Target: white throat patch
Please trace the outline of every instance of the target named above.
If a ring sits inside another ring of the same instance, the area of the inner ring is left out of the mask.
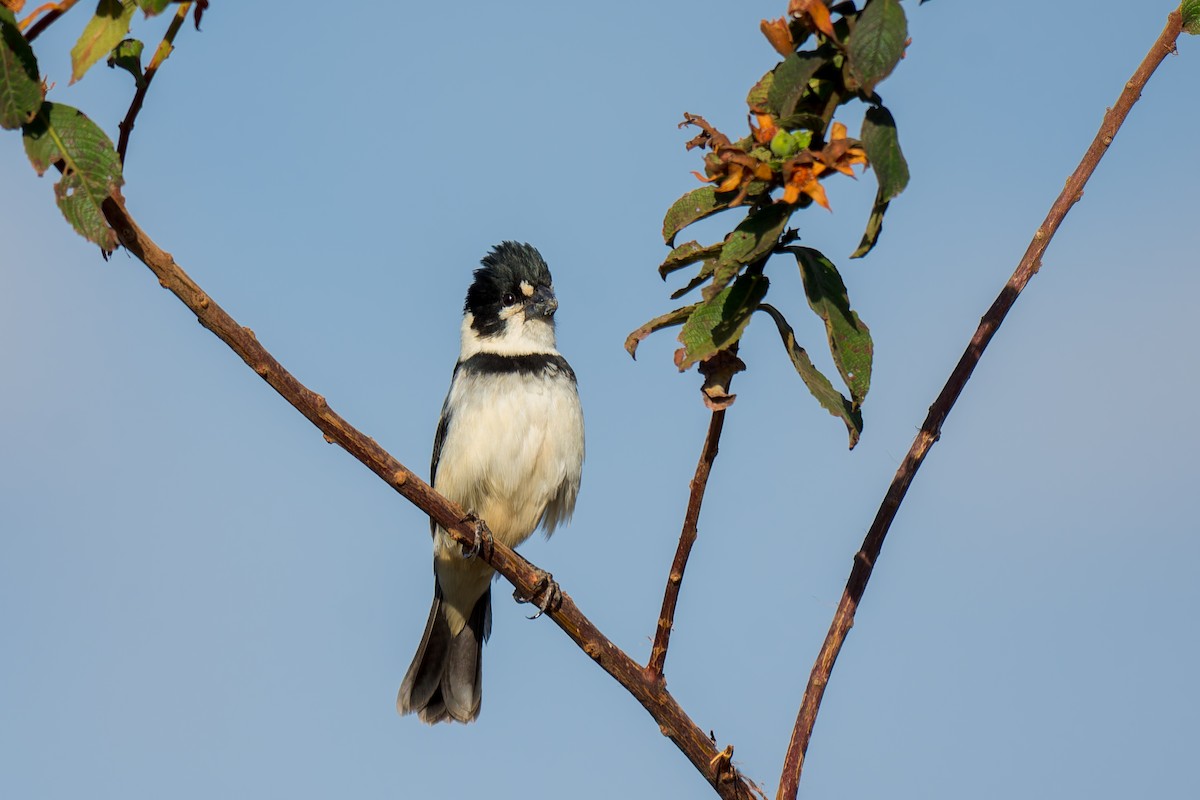
[[[479,353],[493,353],[502,355],[557,354],[555,332],[552,323],[538,319],[526,319],[522,305],[514,305],[503,310],[500,316],[506,322],[503,331],[495,336],[482,337],[472,326],[474,319],[472,312],[465,313],[462,325],[460,361]]]

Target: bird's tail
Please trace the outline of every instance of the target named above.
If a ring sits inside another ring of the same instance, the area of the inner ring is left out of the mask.
[[[490,585],[476,602],[464,627],[456,634],[452,634],[443,607],[443,593],[435,578],[435,593],[428,621],[420,644],[399,690],[396,707],[401,714],[417,713],[422,722],[432,724],[445,721],[472,722],[479,716],[482,689],[482,646],[490,633],[491,623]]]

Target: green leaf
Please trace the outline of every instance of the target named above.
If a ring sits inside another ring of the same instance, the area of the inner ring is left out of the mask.
[[[12,11],[0,5],[0,128],[15,129],[32,120],[43,100],[43,90],[34,53],[22,34]]]
[[[135,8],[134,0],[99,0],[95,15],[85,27],[79,39],[71,50],[72,66],[72,84],[80,80],[90,67],[106,55],[123,40],[128,32]]]
[[[860,15],[848,42],[846,51],[848,71],[864,94],[871,95],[876,85],[890,74],[902,56],[907,38],[907,25],[905,13],[898,0],[870,0]]]
[[[136,88],[142,88],[144,78],[141,60],[144,45],[139,39],[124,39],[112,51],[107,61],[107,65],[111,68],[120,68],[130,73],[134,77]]]
[[[658,268],[660,275],[665,279],[670,273],[706,258],[717,255],[723,247],[723,243],[718,243],[702,247],[697,241],[690,241],[673,249]]]
[[[876,198],[862,239],[857,249],[851,254],[850,258],[860,258],[868,254],[873,248],[877,242],[882,229],[883,219],[889,204],[886,200],[881,202],[882,186],[877,192]]]
[[[862,142],[878,183],[877,193],[863,237],[857,249],[851,254],[851,258],[862,258],[873,249],[882,230],[883,219],[890,201],[907,187],[910,175],[907,163],[900,148],[893,117],[885,107],[880,106],[867,109],[862,128]]]
[[[720,252],[720,264],[731,266],[751,263],[770,252],[776,245],[783,230],[791,216],[792,209],[784,203],[773,203],[750,212],[747,216],[727,237]]]
[[[816,53],[806,51],[793,54],[784,59],[771,73],[772,77],[766,88],[766,108],[778,118],[787,117],[796,113],[797,106],[809,88],[809,82],[817,71],[827,63],[826,59]]]
[[[666,243],[673,246],[674,239],[679,231],[696,221],[726,209],[730,200],[734,197],[734,193],[725,193],[724,199],[718,199],[714,186],[704,186],[687,193],[674,202],[666,213],[663,224],[663,238]]]
[[[819,251],[811,248],[795,246],[787,248],[796,256],[809,306],[824,322],[830,351],[836,366],[851,394],[853,406],[858,409],[869,390],[872,367],[873,345],[868,327],[850,307],[847,290],[841,277],[833,263]]]
[[[813,132],[824,132],[826,126],[826,122],[820,115],[806,112],[800,112],[783,117],[778,120],[778,126],[785,129],[793,131],[799,129],[803,129]]]
[[[163,11],[173,2],[178,2],[181,0],[136,0],[136,4],[144,13],[146,17],[157,15]]]
[[[766,294],[769,284],[768,278],[761,274],[743,274],[733,284],[694,308],[678,336],[684,347],[676,356],[677,367],[682,371],[726,348],[738,341],[750,320],[753,312]]]
[[[1182,17],[1182,29],[1188,33],[1195,35],[1200,34],[1200,0],[1183,0],[1180,5],[1180,9]]]
[[[843,420],[848,432],[849,440],[849,448],[853,449],[858,442],[863,428],[863,422],[860,410],[852,405],[813,364],[806,351],[796,342],[794,331],[780,312],[772,306],[764,303],[758,307],[773,318],[785,347],[794,367],[810,392],[830,414]]]
[[[636,351],[640,342],[656,331],[668,327],[683,324],[699,304],[693,304],[688,306],[680,308],[649,321],[628,335],[624,345],[631,356],[636,359]]]
[[[869,162],[876,175],[879,187],[879,199],[886,203],[902,192],[909,182],[910,175],[908,166],[899,145],[894,119],[887,108],[880,106],[869,108],[866,112],[862,128],[862,142]]]
[[[746,100],[747,104],[752,112],[760,113],[769,111],[769,95],[774,79],[774,69],[766,73],[751,89],[747,96]]]
[[[111,141],[100,128],[78,110],[69,106],[45,102],[36,118],[23,128],[25,150],[39,176],[53,165],[61,165],[62,177],[55,187],[57,202],[65,217],[80,234],[107,250],[113,250],[117,243],[115,232],[109,226],[101,210],[101,203],[123,184],[120,160]]]
[[[683,287],[677,290],[670,295],[671,300],[679,299],[711,279],[718,263],[716,259],[708,259],[702,265],[698,273]]]

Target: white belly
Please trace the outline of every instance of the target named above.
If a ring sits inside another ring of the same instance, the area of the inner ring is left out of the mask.
[[[556,377],[493,373],[485,376],[461,374],[453,386],[446,405],[454,410],[442,447],[434,487],[486,521],[495,538],[512,548],[522,543],[541,523],[547,535],[572,514],[580,481],[584,450],[582,414],[574,382]]]

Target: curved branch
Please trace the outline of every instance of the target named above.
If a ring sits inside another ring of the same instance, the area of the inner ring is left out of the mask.
[[[120,242],[155,274],[162,286],[170,291],[196,315],[198,321],[224,342],[291,405],[315,425],[329,442],[338,444],[434,520],[466,548],[475,544],[475,524],[462,508],[440,494],[376,443],[332,410],[323,397],[304,386],[263,347],[250,329],[239,325],[177,265],[171,255],[157,246],[137,225],[128,212],[119,193],[103,201],[103,213],[116,232]],[[598,630],[564,591],[559,604],[547,613],[580,648],[633,695],[723,799],[746,800],[755,797],[753,784],[738,774],[732,763],[732,746],[718,752],[715,742],[689,718],[661,681],[651,681],[639,665]],[[514,551],[495,541],[492,547],[485,547],[478,555],[510,581],[524,596],[533,596],[544,573]]]
[[[789,800],[796,797],[805,755],[826,686],[837,657],[850,628],[886,536],[909,487],[930,448],[938,440],[944,422],[991,339],[1024,288],[1040,267],[1042,256],[1067,213],[1082,196],[1083,189],[1152,74],[1169,53],[1175,53],[1175,43],[1181,30],[1181,14],[1176,10],[1169,15],[1166,26],[1121,93],[1116,104],[1106,113],[1096,136],[1037,231],[1012,276],[981,321],[980,325],[929,412],[905,459],[897,471],[857,555],[841,599],[808,680],[786,756],[777,800]]]

